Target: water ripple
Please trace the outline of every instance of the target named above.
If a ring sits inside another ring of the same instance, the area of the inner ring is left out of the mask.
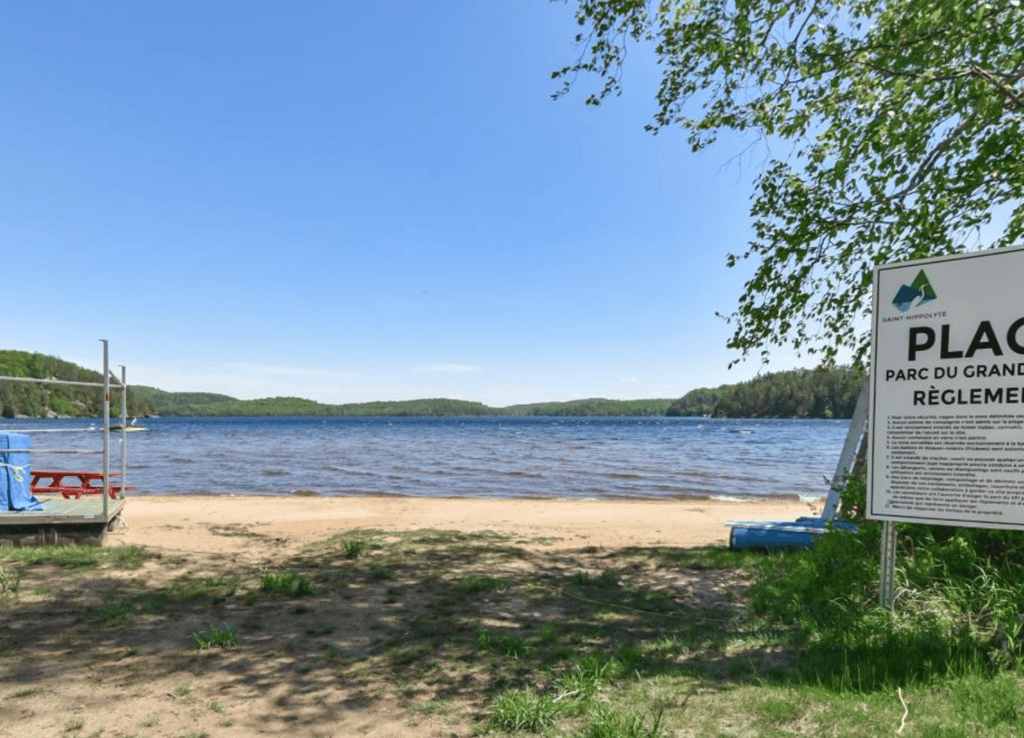
[[[163,418],[146,420],[147,432],[128,435],[129,482],[142,494],[190,493],[288,495],[297,488],[335,496],[370,495],[449,496],[496,498],[635,499],[740,498],[824,495],[846,435],[847,421],[721,420],[699,418]],[[33,436],[35,468],[68,465],[68,459],[45,451],[100,443],[97,433],[41,433]],[[8,420],[11,431],[85,427],[87,420]],[[79,468],[100,467],[99,456],[74,459]],[[119,456],[119,447],[113,444],[112,465]]]

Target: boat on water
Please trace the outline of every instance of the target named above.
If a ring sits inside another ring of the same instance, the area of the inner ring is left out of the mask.
[[[143,427],[137,426],[137,418],[133,418],[127,425],[117,424],[111,424],[109,427],[111,431],[123,431],[127,432],[144,431],[149,429]]]

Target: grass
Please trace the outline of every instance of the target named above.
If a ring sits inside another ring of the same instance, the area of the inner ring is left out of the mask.
[[[197,631],[193,631],[192,638],[199,649],[203,650],[214,647],[226,648],[230,648],[238,644],[238,640],[237,629],[231,626],[223,626],[219,628],[212,627]]]
[[[0,562],[9,562],[26,566],[36,566],[46,564],[68,569],[81,570],[108,566],[120,569],[138,569],[148,560],[159,558],[160,555],[147,549],[143,546],[133,545],[106,547],[73,545],[75,546],[36,546],[13,548],[0,548]]]
[[[1000,568],[949,538],[927,558],[920,549],[900,559],[898,611],[889,614],[873,605],[878,555],[872,539],[827,538],[817,551],[765,557],[713,548],[540,549],[513,537],[445,531],[359,531],[348,532],[276,561],[271,571],[237,565],[212,574],[189,570],[161,580],[108,578],[111,559],[97,558],[89,566],[49,559],[5,559],[4,570],[23,577],[21,597],[2,600],[7,616],[0,623],[0,666],[59,656],[50,643],[117,643],[119,647],[90,653],[91,665],[131,684],[144,684],[155,673],[188,675],[169,695],[222,725],[228,724],[222,689],[249,688],[257,664],[261,691],[286,683],[291,700],[301,700],[327,684],[352,685],[351,709],[404,710],[411,720],[428,717],[449,727],[438,733],[585,738],[660,738],[678,735],[765,737],[812,734],[864,737],[895,734],[905,720],[901,738],[1024,735],[1021,713],[1024,586],[1012,578],[1018,556]],[[13,623],[42,621],[57,609],[67,623],[18,641]],[[39,697],[27,683],[6,696],[25,706]],[[147,649],[150,628],[173,641],[169,650]],[[301,707],[328,725],[331,713],[310,698]],[[54,720],[68,734],[83,733],[84,725],[62,716]],[[78,603],[67,596],[80,583],[96,583]],[[40,604],[28,602],[36,578],[46,582],[50,594],[31,594]],[[237,622],[190,631],[175,623]],[[216,722],[193,726],[216,734]],[[193,649],[182,650],[191,631]]]
[[[26,697],[38,694],[44,693],[45,689],[34,687],[27,688],[16,690],[8,694],[8,698],[14,698],[14,699]]]
[[[21,578],[20,572],[15,571],[8,571],[4,568],[0,566],[0,596],[7,595],[12,595],[16,596],[18,594]]]
[[[509,732],[522,732],[537,733],[554,724],[559,708],[550,695],[536,693],[529,688],[518,690],[509,690],[498,695],[491,706],[489,724],[493,727]]]
[[[172,695],[177,698],[182,699],[190,697],[196,689],[195,684],[181,684],[174,688]]]
[[[95,617],[102,621],[110,623],[125,621],[130,617],[133,611],[133,606],[131,602],[121,600],[114,602],[108,603],[92,609],[91,612]]]
[[[302,597],[312,594],[312,585],[308,579],[293,570],[276,572],[269,572],[263,575],[261,581],[261,589],[268,594],[292,597]]]
[[[662,713],[657,713],[649,718],[601,705],[590,715],[585,727],[581,732],[577,734],[581,738],[661,738],[668,735],[661,728]]]
[[[508,588],[508,581],[504,578],[482,575],[472,575],[465,578],[461,583],[460,587],[466,594],[495,592],[504,590]]]
[[[362,540],[357,538],[355,539],[346,540],[343,544],[344,553],[346,558],[351,559],[357,559],[365,553],[366,549],[366,543]]]
[[[494,651],[515,658],[525,655],[530,648],[525,638],[516,635],[501,633],[493,633],[483,629],[477,636],[477,644],[479,649],[487,651]]]

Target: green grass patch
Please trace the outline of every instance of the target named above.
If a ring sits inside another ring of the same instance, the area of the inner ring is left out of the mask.
[[[463,579],[459,585],[460,590],[466,594],[485,593],[506,590],[509,585],[508,580],[504,578],[482,575],[470,575]]]
[[[106,547],[73,545],[75,546],[35,546],[15,548],[0,548],[0,561],[18,563],[28,566],[48,564],[72,570],[87,570],[102,566],[110,566],[122,569],[135,569],[140,567],[148,560],[161,557],[142,546],[131,545]]]
[[[10,570],[0,567],[0,596],[5,595],[17,595],[20,587],[21,575],[17,570]]]
[[[222,576],[215,575],[203,576],[193,576],[189,575],[180,578],[171,583],[163,592],[150,592],[150,598],[156,601],[197,602],[206,600],[218,603],[235,594],[240,584],[240,578],[232,575]],[[160,606],[154,601],[154,606]]]
[[[667,734],[662,727],[662,712],[648,718],[641,715],[635,715],[623,710],[618,710],[605,705],[599,705],[589,716],[584,730],[576,735],[580,738],[667,738]]]
[[[573,586],[607,590],[616,589],[620,578],[619,573],[613,570],[607,569],[596,575],[589,572],[578,572],[571,575],[568,578],[569,583]]]
[[[345,557],[349,559],[356,559],[363,555],[366,551],[367,545],[365,541],[358,538],[345,540],[342,545]]]
[[[513,658],[518,658],[525,655],[531,648],[523,637],[504,633],[497,633],[482,629],[477,636],[477,647],[481,650],[494,651]]]
[[[8,698],[22,698],[43,693],[47,690],[37,687],[32,687],[16,690],[8,694]]]
[[[101,621],[108,623],[122,622],[128,619],[132,615],[133,609],[132,603],[124,600],[115,601],[91,609],[90,611],[93,616]]]
[[[559,709],[551,695],[539,694],[527,688],[518,690],[509,690],[499,695],[490,706],[489,723],[493,727],[510,732],[522,731],[532,733],[538,733],[553,725],[558,714]]]
[[[395,567],[381,564],[374,564],[367,569],[367,573],[370,579],[374,581],[387,581],[394,580],[397,575]]]
[[[237,628],[225,625],[221,627],[212,627],[197,631],[193,631],[192,636],[193,640],[198,648],[202,650],[208,649],[213,647],[230,648],[238,644]]]
[[[291,597],[304,597],[312,594],[313,590],[312,585],[308,579],[293,570],[288,570],[277,572],[267,572],[261,578],[261,590],[269,594]]]

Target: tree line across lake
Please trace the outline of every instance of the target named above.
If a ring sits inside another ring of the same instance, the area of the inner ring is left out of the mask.
[[[444,398],[356,403],[331,405],[294,397],[241,400],[226,395],[211,393],[171,392],[140,385],[128,386],[128,413],[130,417],[153,415],[182,416],[255,416],[268,415],[345,416],[449,416],[458,415],[567,416],[680,416],[850,418],[865,375],[847,367],[817,370],[796,370],[765,374],[741,383],[692,390],[679,399],[610,400],[599,398],[493,407],[477,402]],[[102,395],[98,389],[73,385],[47,384],[0,380],[0,414],[4,417],[98,417],[102,412]],[[78,382],[103,382],[101,374],[49,355],[4,349],[0,353],[0,376],[51,379]],[[111,414],[118,415],[120,406],[119,396],[113,392]]]

